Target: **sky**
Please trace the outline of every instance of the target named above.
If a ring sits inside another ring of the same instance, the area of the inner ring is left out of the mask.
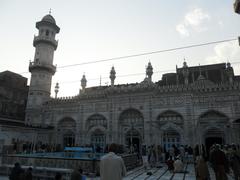
[[[28,71],[29,61],[34,59],[35,49],[32,44],[34,35],[38,35],[38,31],[35,27],[35,23],[48,13],[51,7],[51,14],[55,19],[57,24],[60,28],[60,33],[55,37],[58,41],[58,47],[54,55],[54,63],[58,67],[52,81],[52,96],[54,96],[54,87],[57,81],[60,87],[58,96],[74,96],[78,94],[81,87],[80,81],[84,73],[86,75],[87,83],[87,87],[103,85],[110,85],[109,74],[112,66],[115,66],[116,74],[115,84],[132,83],[141,82],[145,77],[145,68],[150,60],[154,70],[153,79],[154,83],[162,79],[162,74],[176,71],[176,65],[181,68],[185,58],[188,66],[194,66],[225,62],[230,62],[234,68],[235,74],[240,74],[240,48],[237,40],[216,44],[167,52],[152,54],[130,58],[116,60],[82,65],[76,65],[82,63],[102,60],[112,58],[175,48],[192,45],[237,38],[240,34],[240,15],[235,13],[233,9],[234,0],[177,0],[173,1],[159,0],[73,0],[66,1],[54,0],[26,0],[22,1],[18,0],[0,0],[0,72],[7,70],[19,73],[30,81],[30,74]],[[70,67],[60,68],[67,65],[75,65]]]

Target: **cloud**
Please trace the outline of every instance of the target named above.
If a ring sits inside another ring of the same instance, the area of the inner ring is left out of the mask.
[[[240,48],[237,40],[233,42],[223,43],[219,44],[214,47],[214,54],[207,57],[205,60],[208,64],[213,63],[227,62],[227,61],[231,62],[238,61],[240,56]]]
[[[199,32],[206,31],[207,29],[207,22],[211,21],[209,20],[211,19],[209,14],[204,12],[203,12],[201,8],[196,8],[186,14],[184,17],[183,21],[177,25],[176,26],[176,31],[180,33],[179,34],[185,37],[190,35],[191,32]]]
[[[178,24],[176,27],[176,29],[181,35],[185,36],[189,36],[190,35],[189,32],[186,27],[182,24]]]

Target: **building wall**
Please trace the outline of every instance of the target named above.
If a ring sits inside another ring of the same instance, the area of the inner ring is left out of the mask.
[[[9,71],[5,71],[0,73],[0,117],[10,118],[18,120],[24,120],[25,110],[27,99],[28,88],[27,83],[27,78],[23,77],[18,74]]]
[[[60,121],[67,118],[74,122],[77,125],[69,128],[75,135],[75,144],[83,145],[91,143],[91,134],[98,129],[102,131],[106,136],[106,143],[115,142],[121,144],[126,144],[125,138],[127,131],[133,128],[140,133],[141,144],[162,144],[164,132],[166,132],[170,129],[175,130],[180,136],[181,141],[180,144],[188,144],[192,145],[205,143],[206,138],[214,132],[207,132],[211,130],[221,133],[225,143],[236,143],[240,141],[240,137],[237,131],[238,125],[233,125],[235,120],[239,119],[239,113],[237,112],[239,105],[239,84],[237,83],[233,86],[225,85],[213,87],[199,88],[200,89],[188,86],[182,86],[177,89],[177,86],[159,88],[155,86],[145,90],[143,86],[137,89],[133,87],[124,88],[120,91],[116,91],[110,87],[105,87],[104,90],[100,90],[92,96],[87,94],[66,99],[53,99],[44,106],[46,116],[45,123],[52,125],[57,129]],[[120,123],[120,116],[129,109],[142,115],[143,123],[139,125],[133,118],[133,124],[129,123],[123,126]],[[97,114],[102,116],[108,121],[106,125],[97,123],[88,129],[89,117]],[[175,115],[167,117],[160,123],[158,117],[167,112],[174,113],[182,120],[174,119]],[[58,143],[62,143],[62,137],[65,132],[60,129],[56,133]],[[201,118],[205,113],[208,120],[200,123]],[[220,121],[224,118],[224,122]],[[220,136],[217,133],[216,137]]]

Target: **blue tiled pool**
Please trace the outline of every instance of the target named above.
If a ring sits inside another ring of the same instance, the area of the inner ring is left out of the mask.
[[[49,152],[45,152],[43,153],[38,153],[22,154],[18,154],[18,156],[31,157],[37,157],[54,158],[62,158],[79,159],[83,159],[90,160],[94,159],[98,160],[105,154],[103,153],[94,153],[78,152]]]

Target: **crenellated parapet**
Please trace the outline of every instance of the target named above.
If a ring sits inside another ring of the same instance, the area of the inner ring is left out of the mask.
[[[158,86],[155,84],[148,85],[140,83],[123,85],[115,85],[114,87],[108,86],[104,86],[97,88],[87,88],[84,94],[76,95],[78,96],[65,97],[53,98],[45,104],[54,105],[58,105],[68,103],[66,104],[72,103],[76,103],[80,102],[84,100],[93,99],[107,98],[108,96],[125,94],[144,93],[150,93],[154,92],[155,94],[162,93],[187,93],[202,92],[200,93],[209,92],[214,92],[216,93],[226,91],[240,90],[240,82],[236,82],[232,84],[228,83],[223,83],[215,84],[207,80],[201,80],[200,82],[196,82],[188,85],[172,85]]]

